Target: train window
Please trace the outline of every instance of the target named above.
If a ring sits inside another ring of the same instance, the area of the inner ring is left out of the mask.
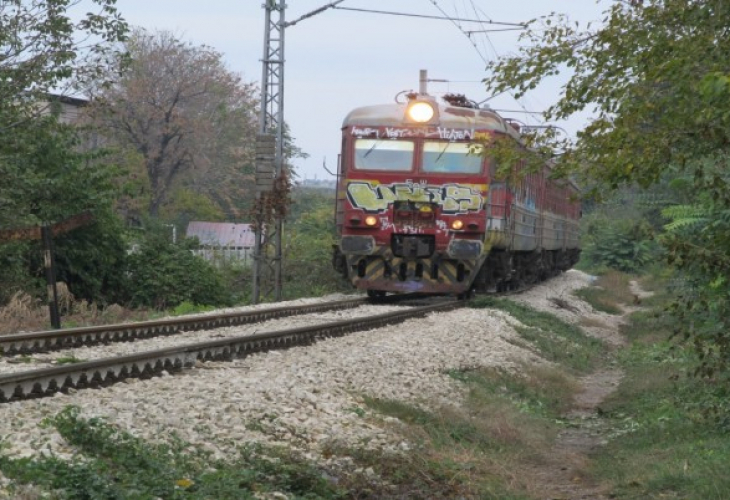
[[[414,151],[414,143],[410,141],[402,141],[386,139],[357,139],[355,142],[355,168],[361,170],[404,171],[410,171],[412,167]]]
[[[482,162],[482,155],[470,153],[469,143],[464,143],[428,141],[424,143],[423,149],[422,172],[442,172],[472,174],[481,172]]]

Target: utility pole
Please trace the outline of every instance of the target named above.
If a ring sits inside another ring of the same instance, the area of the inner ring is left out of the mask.
[[[263,64],[261,87],[261,107],[259,129],[256,144],[256,186],[255,243],[253,269],[253,287],[252,302],[257,305],[262,297],[270,297],[279,302],[282,297],[282,266],[283,262],[282,239],[284,207],[285,184],[290,181],[284,165],[284,36],[286,28],[335,6],[345,0],[334,1],[289,23],[285,22],[285,0],[264,0],[265,22]]]
[[[285,4],[283,0],[265,0],[265,22],[263,68],[261,84],[261,108],[259,130],[256,147],[256,190],[257,194],[255,244],[253,268],[253,304],[259,303],[261,296],[273,296],[275,301],[281,300],[282,290],[282,235],[283,217],[281,211],[276,209],[276,186],[280,186],[282,180],[283,164],[283,141],[284,123],[283,119],[284,59]]]

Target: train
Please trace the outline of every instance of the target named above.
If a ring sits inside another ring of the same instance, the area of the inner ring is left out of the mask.
[[[333,268],[346,279],[372,297],[402,293],[447,294],[465,298],[475,293],[511,291],[551,277],[571,268],[580,257],[579,224],[581,208],[579,187],[569,179],[552,179],[553,161],[528,171],[523,163],[513,167],[520,174],[500,179],[495,159],[489,155],[488,145],[495,138],[508,138],[524,148],[518,124],[490,109],[476,105],[462,95],[450,94],[439,98],[422,91],[409,93],[394,103],[359,107],[349,112],[343,121],[341,151],[338,162],[335,207],[336,240],[333,246]]]

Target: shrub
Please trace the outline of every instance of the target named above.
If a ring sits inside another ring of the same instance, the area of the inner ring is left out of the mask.
[[[197,239],[185,239],[178,243],[172,243],[165,232],[150,230],[143,238],[129,256],[126,288],[129,302],[135,307],[146,306],[161,309],[174,307],[184,302],[200,305],[226,306],[231,304],[231,299],[225,288],[222,277],[217,269],[203,259],[190,253],[197,244]]]
[[[652,262],[656,260],[659,255],[659,246],[654,240],[654,230],[648,222],[642,219],[636,220],[611,218],[601,215],[586,218],[584,225],[584,239],[582,257],[583,261],[591,267],[606,267],[628,273],[636,273]]]

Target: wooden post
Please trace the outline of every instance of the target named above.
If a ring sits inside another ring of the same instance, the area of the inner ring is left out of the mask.
[[[41,226],[41,233],[43,245],[45,271],[47,282],[47,288],[48,302],[50,314],[50,319],[52,328],[59,329],[61,328],[56,281],[55,262],[53,249],[52,230],[50,226],[45,224]]]

